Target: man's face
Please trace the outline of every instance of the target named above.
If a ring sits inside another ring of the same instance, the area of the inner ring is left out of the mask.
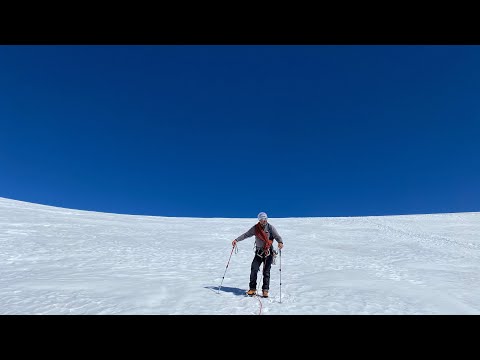
[[[261,225],[265,225],[267,223],[267,219],[260,219],[259,222]]]

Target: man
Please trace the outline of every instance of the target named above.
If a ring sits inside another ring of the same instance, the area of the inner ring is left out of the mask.
[[[246,232],[233,240],[232,244],[234,248],[238,242],[250,237],[255,236],[255,255],[251,265],[249,288],[246,294],[252,296],[256,294],[257,280],[257,274],[262,263],[264,264],[263,271],[263,280],[262,293],[263,297],[268,297],[270,277],[270,271],[273,259],[273,240],[277,241],[280,251],[283,247],[283,242],[282,238],[278,233],[274,226],[268,223],[268,215],[264,212],[260,212],[257,217],[259,222],[253,226]]]

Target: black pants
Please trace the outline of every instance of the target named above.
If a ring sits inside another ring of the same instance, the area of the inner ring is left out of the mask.
[[[271,247],[269,255],[265,257],[263,253],[262,249],[256,251],[254,259],[252,260],[249,287],[251,289],[256,289],[257,285],[257,274],[263,262],[263,283],[262,290],[269,290],[270,276],[270,271],[273,259],[273,247]]]

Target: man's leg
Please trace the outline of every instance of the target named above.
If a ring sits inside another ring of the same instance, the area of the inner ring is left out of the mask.
[[[273,260],[273,256],[270,252],[270,256],[266,257],[264,264],[263,279],[263,283],[262,290],[269,290],[270,276],[270,271]]]
[[[252,260],[251,267],[250,280],[249,285],[249,289],[256,289],[257,283],[257,274],[259,270],[260,266],[262,262],[262,259],[259,255],[258,257],[255,253],[254,259]]]

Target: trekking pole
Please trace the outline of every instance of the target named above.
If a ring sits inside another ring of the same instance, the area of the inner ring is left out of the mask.
[[[234,250],[236,248],[236,244],[235,246],[232,246],[232,250],[228,261],[226,267],[222,280],[217,293],[219,294],[221,286],[222,286],[224,278],[225,278],[225,276],[230,260]]]
[[[279,267],[280,275],[280,304],[281,302],[281,284],[282,286],[281,277],[281,249],[279,249],[280,261]]]

